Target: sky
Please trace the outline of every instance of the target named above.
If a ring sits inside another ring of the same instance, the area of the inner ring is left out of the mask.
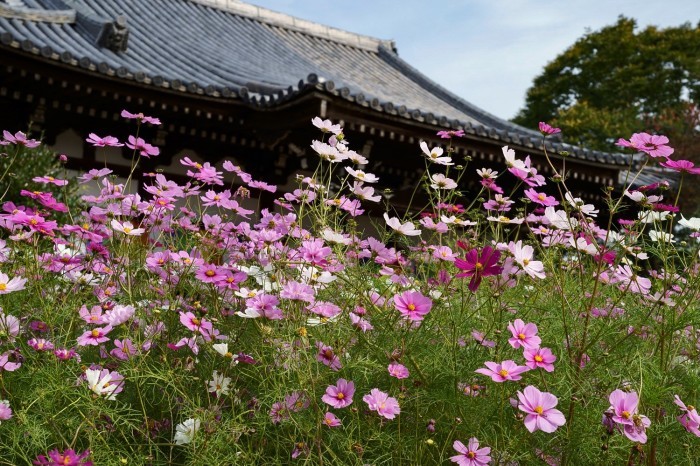
[[[669,27],[689,22],[696,26],[700,20],[700,3],[696,0],[413,0],[245,0],[256,5],[341,29],[378,38],[395,40],[400,57],[441,85],[474,104],[504,119],[511,119],[524,105],[526,91],[545,65],[566,49],[589,30],[596,30],[615,23],[619,15],[635,18],[640,28],[650,25]]]

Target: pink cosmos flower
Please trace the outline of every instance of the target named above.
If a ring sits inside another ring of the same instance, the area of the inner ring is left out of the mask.
[[[559,203],[554,196],[548,196],[544,193],[540,193],[536,192],[532,187],[524,192],[527,197],[533,202],[546,207],[551,206],[555,206],[559,205]]]
[[[700,416],[694,406],[690,405],[686,406],[680,398],[676,394],[674,402],[680,408],[683,413],[677,417],[678,420],[685,429],[696,436],[700,438]]]
[[[566,421],[563,414],[558,410],[554,409],[559,400],[553,395],[546,392],[542,392],[533,386],[526,386],[522,392],[518,391],[517,394],[519,401],[518,408],[527,414],[524,421],[525,426],[531,433],[540,430],[549,433],[553,432],[559,427],[565,424]]]
[[[541,338],[537,335],[538,329],[535,323],[531,323],[525,324],[523,320],[517,318],[513,323],[509,324],[508,328],[513,336],[508,341],[515,350],[521,347],[534,349],[538,348],[541,343]]]
[[[161,121],[157,118],[148,116],[146,116],[142,113],[131,113],[126,110],[122,110],[121,115],[123,118],[130,119],[135,119],[139,122],[149,123],[155,125],[160,125]]]
[[[352,404],[355,391],[355,387],[352,381],[348,382],[347,380],[340,378],[335,385],[327,386],[326,392],[322,397],[322,401],[332,407],[337,409],[344,408]]]
[[[500,258],[500,251],[495,250],[489,246],[485,246],[480,253],[476,248],[470,250],[466,255],[464,260],[459,258],[455,259],[455,266],[463,271],[455,275],[456,278],[465,277],[472,277],[467,288],[472,292],[476,292],[480,284],[483,277],[497,275],[502,272],[502,267],[497,264]],[[460,247],[464,247],[461,243],[457,243]]]
[[[116,137],[110,136],[106,136],[102,138],[98,136],[94,133],[90,133],[86,141],[90,143],[96,147],[121,147],[125,144],[120,143]]]
[[[612,421],[616,422],[624,427],[624,435],[629,439],[635,442],[646,443],[647,439],[646,430],[652,422],[645,416],[641,415],[637,412],[639,400],[638,396],[636,392],[631,392],[627,393],[618,389],[610,393],[609,400],[612,406],[608,409],[612,410]]]
[[[324,417],[323,422],[326,425],[330,428],[335,427],[342,425],[342,423],[340,419],[332,413],[330,412],[326,412]]]
[[[479,443],[477,438],[473,437],[469,439],[467,447],[461,441],[457,440],[453,443],[453,448],[460,454],[450,457],[450,460],[460,466],[485,466],[489,464],[491,460],[489,454],[492,448],[488,447],[479,448]]]
[[[674,149],[667,145],[669,140],[666,136],[660,135],[651,135],[647,133],[634,133],[628,142],[623,139],[619,139],[616,145],[631,148],[646,153],[652,157],[661,157],[668,158],[674,151]]]
[[[137,138],[130,135],[126,144],[127,147],[135,151],[138,151],[141,156],[148,158],[152,156],[158,156],[160,152],[159,148],[151,145],[147,143],[141,138]]]
[[[19,131],[13,135],[8,130],[3,131],[4,141],[9,144],[12,144],[24,146],[28,148],[34,148],[40,145],[40,142],[33,139],[28,139],[25,133]],[[1,145],[5,144],[0,144]]]
[[[27,341],[28,345],[37,351],[53,351],[54,347],[53,343],[47,340],[42,338],[37,339],[33,338]]]
[[[102,328],[97,328],[90,330],[85,331],[82,335],[78,337],[77,342],[78,346],[88,346],[86,345],[96,346],[109,340],[109,336],[108,338],[107,335],[113,328],[109,325]]]
[[[37,458],[33,463],[34,465],[45,466],[93,466],[93,462],[88,460],[88,456],[90,455],[90,450],[87,450],[80,454],[71,449],[61,452],[57,449],[48,452],[48,456],[40,455]]]
[[[370,410],[375,411],[381,416],[387,419],[394,419],[396,415],[400,413],[400,408],[396,399],[388,396],[388,394],[383,392],[376,388],[370,390],[370,394],[364,396],[363,401],[368,404]]]
[[[487,368],[479,368],[474,372],[489,376],[495,382],[516,381],[521,379],[521,374],[529,370],[528,366],[520,366],[511,360],[506,360],[499,364],[491,361],[487,361],[484,363]]]
[[[414,321],[422,321],[425,315],[429,313],[432,307],[432,300],[417,291],[406,291],[402,293],[394,296],[394,304],[397,310],[407,319]]]
[[[542,368],[548,372],[552,372],[554,369],[553,363],[557,358],[549,348],[528,348],[526,347],[524,351],[524,357],[526,361],[526,366],[533,370],[538,368]]]
[[[15,371],[22,365],[21,362],[10,362],[10,356],[18,354],[13,351],[7,351],[0,355],[0,372],[4,371],[11,372]]]
[[[9,276],[1,272],[0,273],[0,295],[8,293],[25,289],[25,285],[27,281],[27,279],[20,277],[15,277],[9,280]]]
[[[388,369],[389,375],[398,379],[404,379],[409,377],[409,372],[407,368],[401,364],[395,362],[389,363]]]

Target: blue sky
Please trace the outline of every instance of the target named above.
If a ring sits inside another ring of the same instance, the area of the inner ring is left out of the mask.
[[[700,19],[700,5],[697,0],[558,0],[333,0],[329,1],[307,0],[247,0],[247,2],[302,18],[354,32],[396,41],[399,55],[431,78],[467,100],[502,118],[512,118],[523,105],[526,90],[545,65],[586,32],[587,28],[595,30],[615,22],[620,14],[637,19],[640,28],[650,24],[666,27],[689,22],[696,25]]]

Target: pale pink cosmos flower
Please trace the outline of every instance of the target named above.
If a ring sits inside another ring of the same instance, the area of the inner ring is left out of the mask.
[[[367,173],[361,170],[356,170],[350,167],[344,167],[347,172],[352,176],[359,181],[369,183],[376,183],[379,179],[375,174]]]
[[[51,176],[43,176],[41,177],[36,177],[32,178],[32,181],[40,183],[49,184],[53,184],[57,186],[64,186],[68,184],[68,181],[66,180],[61,179],[57,179]]]
[[[556,357],[549,348],[525,348],[524,353],[524,357],[526,361],[526,366],[532,369],[542,368],[548,372],[552,372],[554,368],[553,362],[557,359]]]
[[[421,321],[430,311],[432,307],[432,300],[429,298],[423,295],[418,291],[404,291],[403,293],[395,295],[393,299],[395,307],[405,318],[414,321]]]
[[[400,412],[400,407],[397,400],[393,397],[389,397],[387,393],[383,392],[376,388],[370,390],[370,394],[364,396],[363,401],[368,404],[370,410],[375,411],[381,416],[391,420],[395,418]]]
[[[8,420],[12,418],[12,411],[10,407],[10,404],[8,400],[0,400],[0,421],[4,420]]]
[[[10,280],[9,276],[1,272],[0,273],[0,295],[5,294],[16,291],[23,290],[27,281],[28,280],[19,276],[11,279]]]
[[[110,222],[113,230],[118,231],[130,236],[139,236],[145,232],[145,228],[135,228],[133,224],[130,221],[120,222],[114,219]]]
[[[421,231],[415,228],[414,224],[411,222],[406,222],[402,224],[398,218],[394,217],[389,217],[387,213],[384,213],[384,218],[387,225],[394,230],[399,233],[408,236],[414,236],[421,235]]]
[[[94,329],[85,331],[82,335],[78,337],[77,342],[78,346],[85,346],[89,345],[96,346],[109,340],[109,336],[108,338],[107,335],[112,329],[110,325],[100,328],[94,328]]]
[[[430,178],[431,184],[430,186],[434,189],[440,189],[451,190],[457,188],[458,184],[454,180],[443,175],[444,174],[433,174]]]
[[[518,391],[517,394],[519,400],[518,409],[526,413],[524,423],[529,432],[533,432],[541,430],[547,433],[553,432],[559,427],[565,424],[566,420],[562,412],[553,408],[558,404],[558,399],[550,393],[542,392],[533,386],[526,386],[522,392]]]
[[[389,375],[398,379],[405,379],[409,377],[409,372],[407,368],[403,365],[397,362],[393,362],[389,364],[388,369]]]
[[[331,120],[327,119],[323,120],[319,117],[315,117],[311,120],[313,125],[325,133],[329,132],[336,135],[342,133],[342,127],[338,124],[333,124]]]
[[[523,246],[521,239],[516,243],[511,242],[508,246],[516,261],[530,277],[544,279],[546,276],[544,271],[544,267],[541,261],[533,261],[534,250],[532,246],[528,245]]]
[[[460,454],[450,457],[450,460],[460,466],[487,466],[491,461],[491,457],[489,456],[491,449],[490,447],[479,448],[479,442],[477,438],[473,437],[469,439],[467,447],[461,441],[457,440],[453,443],[453,449]]]
[[[352,404],[355,391],[354,383],[341,378],[337,381],[336,385],[327,386],[326,392],[322,397],[322,401],[334,408],[339,409],[344,408]]]
[[[486,361],[485,364],[486,368],[479,368],[474,372],[489,376],[495,382],[499,383],[507,381],[516,381],[522,378],[520,374],[526,372],[530,369],[525,366],[520,366],[511,360],[506,360],[499,364],[491,361]]]
[[[508,341],[511,346],[516,349],[521,347],[534,349],[538,348],[541,343],[541,338],[537,335],[538,329],[536,324],[532,323],[525,324],[523,320],[517,318],[514,322],[508,325],[508,329],[511,332],[512,336]]]

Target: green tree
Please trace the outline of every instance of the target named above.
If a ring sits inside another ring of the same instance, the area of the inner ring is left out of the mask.
[[[564,52],[547,65],[528,91],[525,106],[514,119],[516,123],[536,129],[538,121],[546,121],[562,128],[564,139],[568,142],[594,149],[611,150],[616,139],[644,130],[654,130],[669,136],[673,145],[675,139],[683,139],[683,147],[697,147],[698,126],[688,125],[688,119],[697,113],[697,105],[700,101],[700,23],[694,27],[689,23],[676,27],[662,29],[652,26],[638,32],[635,20],[621,16],[615,24],[586,34]],[[692,154],[682,153],[688,159]]]

